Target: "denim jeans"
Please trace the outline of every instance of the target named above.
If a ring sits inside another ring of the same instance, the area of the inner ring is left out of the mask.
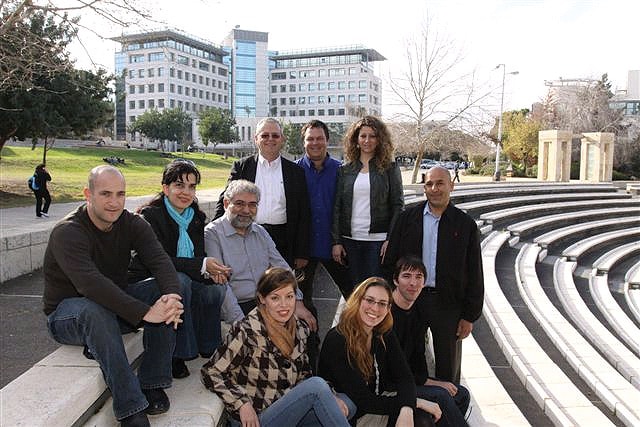
[[[349,423],[340,409],[331,390],[325,381],[319,377],[311,377],[299,383],[283,396],[259,414],[260,427],[305,426],[349,427]],[[349,409],[349,419],[356,413],[356,406],[345,394],[337,394],[346,404]],[[242,425],[236,420],[230,419],[229,424],[233,427]]]
[[[183,314],[183,323],[178,327],[176,339],[176,347],[174,357],[187,360],[197,357],[198,353],[205,354],[212,354],[221,342],[221,334],[220,311],[226,290],[225,286],[210,284],[209,285],[193,280],[186,274],[179,272],[178,275],[181,283],[183,300],[182,300],[185,310]]]
[[[438,422],[438,427],[466,427],[468,425],[464,418],[470,402],[470,393],[463,385],[456,384],[458,391],[455,396],[451,396],[447,390],[438,386],[416,386],[417,397],[438,403],[442,412],[442,416]]]
[[[133,327],[121,319],[113,312],[85,297],[66,298],[59,303],[55,311],[50,314],[47,319],[48,330],[54,339],[61,344],[76,345],[86,345],[93,356],[100,366],[106,383],[110,390],[113,398],[113,408],[115,416],[119,420],[143,410],[147,407],[148,403],[141,389],[167,388],[171,386],[172,377],[171,370],[171,356],[174,350],[176,334],[170,325],[145,323],[143,335],[144,350],[137,378],[128,362],[121,334],[136,331]],[[151,305],[161,296],[154,281],[143,281],[127,287],[125,292]]]
[[[347,256],[349,274],[354,287],[366,279],[373,276],[381,276],[381,264],[380,251],[382,247],[383,241],[363,241],[344,238],[343,243]]]

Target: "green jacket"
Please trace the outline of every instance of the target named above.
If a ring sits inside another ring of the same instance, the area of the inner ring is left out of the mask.
[[[370,233],[378,233],[389,232],[398,216],[404,210],[404,199],[401,172],[395,161],[383,172],[377,170],[373,158],[369,163],[370,196],[371,216]],[[351,236],[351,223],[353,196],[353,187],[358,174],[364,165],[357,159],[357,161],[341,166],[338,171],[336,197],[333,213],[332,236],[333,244],[341,244],[341,236]]]

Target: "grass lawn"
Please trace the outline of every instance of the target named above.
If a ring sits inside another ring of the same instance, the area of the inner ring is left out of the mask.
[[[77,148],[53,148],[47,153],[47,169],[53,178],[48,187],[54,202],[65,202],[83,200],[82,190],[85,186],[89,170],[98,165],[107,164],[101,159],[112,156],[125,158],[125,163],[117,165],[127,180],[127,195],[134,196],[152,194],[159,191],[163,167],[173,159],[162,157],[160,152],[130,149],[81,147]],[[36,166],[41,163],[43,151],[42,147],[35,148],[6,146],[2,150],[0,164],[0,208],[33,205],[33,194],[27,186],[27,180],[33,173]],[[196,153],[172,153],[178,157],[190,159],[196,164],[202,175],[201,188],[224,187],[233,159],[226,160],[219,155]]]

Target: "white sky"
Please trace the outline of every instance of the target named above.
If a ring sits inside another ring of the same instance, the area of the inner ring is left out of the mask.
[[[269,32],[269,50],[285,50],[362,44],[378,51],[389,60],[377,68],[384,81],[390,70],[403,66],[403,41],[417,32],[427,15],[440,34],[456,42],[465,53],[468,70],[475,70],[491,82],[497,94],[492,102],[497,104],[502,73],[494,69],[498,63],[506,63],[506,71],[519,71],[517,76],[507,76],[505,95],[505,110],[528,108],[546,95],[545,80],[585,77],[598,78],[606,71],[614,89],[626,89],[628,70],[640,69],[640,0],[405,0],[385,1],[359,0],[277,1],[255,0],[146,0],[158,23],[149,24],[144,29],[172,27],[219,44],[236,24],[243,29]],[[99,39],[85,30],[81,36],[93,62],[113,71],[113,54],[117,47],[116,43]],[[81,22],[94,28],[103,36],[116,36],[123,30],[94,23],[87,15]],[[76,46],[73,51],[80,67],[89,67],[91,63],[86,51]],[[392,98],[386,94],[383,98],[383,115],[390,114]],[[497,113],[500,105],[486,105]],[[144,28],[127,28],[130,33]]]

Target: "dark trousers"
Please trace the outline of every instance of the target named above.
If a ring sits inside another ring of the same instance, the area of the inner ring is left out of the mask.
[[[51,202],[51,197],[48,189],[44,188],[44,189],[35,190],[34,193],[36,200],[36,216],[39,217],[41,216],[41,213],[47,213]],[[44,199],[44,207],[41,205]]]
[[[300,287],[305,296],[305,306],[309,307],[307,304],[307,298],[312,306],[313,304],[311,300],[313,293],[313,283],[315,278],[316,270],[319,264],[322,264],[327,271],[345,299],[348,299],[353,289],[353,284],[350,279],[348,271],[346,267],[336,262],[332,259],[324,259],[312,257],[304,269],[305,279],[300,283]]]
[[[426,327],[430,329],[432,334],[436,369],[436,378],[458,384],[460,383],[460,377],[462,346],[462,342],[456,335],[457,328],[461,313],[461,309],[457,307],[445,306],[441,301],[437,291],[431,292],[428,288],[424,288],[416,302],[420,314],[424,320]]]
[[[294,268],[293,263],[294,261],[293,254],[290,254],[288,250],[287,231],[287,224],[270,225],[272,224],[261,224],[265,229],[273,240],[278,251],[291,268]]]

